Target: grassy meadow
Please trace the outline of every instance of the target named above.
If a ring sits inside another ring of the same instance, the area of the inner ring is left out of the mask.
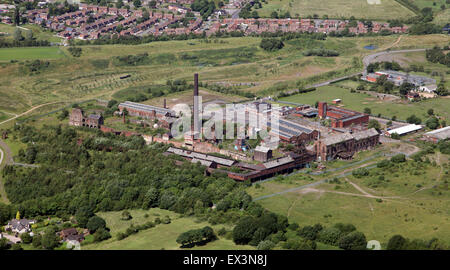
[[[51,60],[66,57],[65,53],[58,47],[28,47],[26,48],[6,48],[0,49],[0,61],[21,60],[29,60],[42,59]]]
[[[25,35],[24,31],[30,31],[30,29],[33,33],[33,37],[37,40],[49,40],[47,41],[58,43],[62,41],[62,38],[58,37],[52,32],[44,29],[38,25],[32,24],[25,24],[18,27],[21,31],[23,36]],[[6,33],[5,38],[8,40],[12,40],[14,32],[15,32],[16,26],[4,24],[0,23],[0,32]]]
[[[211,226],[216,232],[223,227],[230,231],[232,228],[222,225],[212,226],[205,222],[199,222],[190,217],[180,217],[176,213],[166,210],[153,208],[149,210],[129,210],[133,218],[127,221],[121,220],[121,212],[112,212],[98,213],[98,215],[105,219],[107,225],[111,230],[112,238],[108,240],[98,243],[82,245],[81,249],[114,250],[127,250],[131,249],[148,250],[157,250],[161,249],[172,250],[180,249],[180,245],[176,241],[177,237],[182,233],[189,230],[202,228],[205,226]],[[154,227],[137,233],[119,241],[116,238],[118,232],[123,232],[132,224],[139,225],[149,221],[154,221],[157,217],[162,218],[168,215],[171,220],[171,224],[159,224]],[[245,245],[235,245],[233,241],[225,238],[219,237],[219,239],[209,243],[204,246],[196,246],[191,249],[221,250],[254,249],[254,247]]]
[[[353,16],[360,19],[383,20],[386,20],[394,18],[406,18],[414,16],[414,13],[394,0],[384,0],[378,1],[380,4],[375,4],[377,1],[367,0],[352,0],[351,3],[347,0],[329,0],[325,3],[321,1],[309,0],[267,0],[267,4],[263,3],[263,7],[260,9],[255,9],[260,16],[267,17],[274,11],[283,14],[286,12],[290,12],[291,16],[297,16],[304,17],[317,15],[321,18],[323,15],[327,15],[331,18],[349,18]]]
[[[432,162],[416,164],[412,161],[389,168],[375,168],[369,169],[369,175],[360,178],[350,175],[338,178],[337,182],[324,183],[313,187],[284,193],[257,201],[269,210],[288,216],[290,221],[297,222],[301,225],[311,225],[317,223],[329,226],[339,222],[345,223],[351,221],[360,231],[364,232],[368,240],[378,240],[384,245],[393,234],[400,234],[409,238],[419,238],[427,241],[436,236],[448,244],[450,243],[450,232],[447,228],[450,216],[449,208],[450,204],[450,195],[447,188],[448,176],[445,172],[448,168],[448,156],[439,153],[426,156]],[[299,174],[285,179],[265,182],[260,184],[258,188],[252,186],[248,192],[254,196],[261,194],[267,195],[304,185],[307,176]],[[364,192],[376,197],[365,196]],[[329,175],[327,179],[332,179],[333,175]]]
[[[119,92],[133,91],[157,84],[165,84],[167,80],[184,79],[191,83],[193,72],[199,72],[201,82],[213,83],[252,84],[248,87],[242,87],[241,91],[257,93],[267,91],[281,91],[296,88],[298,81],[313,82],[327,79],[330,71],[338,75],[350,73],[361,70],[361,58],[370,52],[364,49],[364,45],[375,44],[381,50],[394,46],[400,48],[415,46],[424,47],[447,44],[449,39],[444,35],[431,35],[424,37],[395,36],[350,38],[332,38],[322,41],[304,38],[286,41],[283,49],[276,52],[266,52],[259,48],[260,38],[249,37],[201,40],[155,42],[139,45],[117,45],[83,46],[81,58],[72,58],[65,47],[0,49],[0,71],[2,75],[0,79],[0,95],[5,98],[0,99],[0,111],[12,113],[21,113],[37,105],[59,101],[78,102],[93,98],[109,99]],[[305,50],[318,47],[337,50],[341,56],[331,58],[315,57],[306,57],[302,54]],[[24,74],[22,70],[25,60],[38,59],[50,61],[49,66],[34,72]],[[148,59],[142,63],[134,64],[127,64],[116,60],[116,56],[138,55],[148,52]],[[10,59],[23,59],[16,63],[10,63]],[[132,76],[125,79],[119,78],[127,74]]]

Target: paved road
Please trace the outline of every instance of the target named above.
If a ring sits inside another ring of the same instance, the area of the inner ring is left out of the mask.
[[[317,88],[323,86],[325,86],[338,81],[350,78],[354,76],[361,75],[362,73],[363,72],[360,72],[356,73],[341,77],[333,79],[320,83],[314,84],[306,88]]]
[[[363,58],[363,64],[364,66],[363,75],[366,75],[367,66],[371,63],[378,57],[384,55],[395,54],[399,53],[418,52],[427,50],[425,49],[407,49],[405,50],[401,50],[391,51],[391,50],[379,52],[374,54],[368,55]]]

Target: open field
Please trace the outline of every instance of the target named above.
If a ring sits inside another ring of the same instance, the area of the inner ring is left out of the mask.
[[[447,119],[450,119],[450,111],[448,110],[449,98],[437,98],[429,99],[414,103],[402,100],[386,101],[365,93],[351,93],[350,90],[341,88],[335,85],[331,85],[318,88],[316,91],[292,96],[280,99],[280,100],[304,104],[314,105],[316,101],[325,101],[331,103],[332,100],[337,98],[342,99],[342,103],[340,106],[358,111],[364,111],[364,108],[370,108],[373,115],[381,114],[381,116],[391,118],[394,116],[403,121],[413,113],[424,121],[427,117],[427,110],[431,108],[435,111],[435,113]]]
[[[396,48],[413,47],[431,47],[435,45],[443,45],[448,43],[448,35],[429,35],[416,37],[404,36],[371,37],[353,38],[329,38],[325,41],[313,40],[306,38],[292,40],[285,42],[285,49],[272,53],[266,52],[258,47],[261,39],[252,37],[200,40],[156,42],[134,46],[124,45],[83,46],[82,57],[72,58],[65,48],[27,48],[1,49],[0,54],[6,59],[18,58],[25,59],[45,58],[46,53],[50,60],[50,65],[37,73],[25,75],[19,71],[20,63],[10,63],[6,61],[0,65],[0,94],[4,97],[0,101],[0,110],[9,113],[21,113],[36,105],[56,101],[67,101],[78,102],[93,98],[109,99],[120,91],[131,87],[135,88],[146,87],[157,84],[165,84],[167,80],[184,79],[191,83],[193,72],[199,72],[201,82],[215,83],[252,84],[240,90],[256,93],[270,89],[280,91],[295,88],[298,80],[327,80],[328,76],[320,77],[315,76],[332,71],[341,74],[345,69],[347,73],[359,71],[361,67],[360,59],[365,55],[374,52],[363,49],[364,45],[375,44],[381,50],[388,48],[394,44]],[[339,51],[341,56],[332,58],[314,57],[305,57],[302,52],[307,49],[321,47]],[[136,65],[124,65],[114,60],[114,56],[137,55],[135,54],[149,53],[148,60],[144,63]],[[130,73],[130,78],[121,80],[119,77]],[[47,50],[45,54],[40,54],[38,50]]]
[[[229,230],[232,228],[222,225],[212,226],[205,222],[196,222],[194,218],[180,218],[175,212],[154,208],[149,210],[133,210],[129,211],[134,219],[128,221],[120,220],[121,212],[114,212],[98,213],[98,215],[105,219],[108,227],[111,229],[112,238],[103,242],[96,244],[91,244],[80,247],[83,249],[109,249],[107,250],[116,249],[124,250],[131,249],[138,249],[155,250],[164,249],[169,250],[180,249],[180,245],[176,241],[177,237],[182,233],[188,230],[202,228],[205,226],[210,226],[216,231],[224,226]],[[116,238],[117,233],[125,231],[131,224],[139,225],[148,221],[152,221],[157,217],[163,218],[168,215],[171,219],[171,224],[160,224],[153,228],[145,230],[119,241]],[[235,245],[232,240],[221,238],[202,246],[197,246],[192,249],[222,249],[226,250],[247,249],[255,249],[250,246],[245,246]],[[148,214],[147,218],[143,215]]]
[[[27,48],[4,48],[0,49],[0,61],[21,60],[36,60],[34,59],[48,60],[61,58],[65,56],[64,52],[58,47],[31,47]]]
[[[414,16],[414,13],[394,0],[381,0],[379,4],[374,4],[378,1],[366,0],[354,0],[350,1],[346,0],[329,0],[325,3],[321,1],[309,0],[268,0],[268,4],[263,4],[262,9],[252,9],[258,11],[260,16],[269,17],[273,11],[283,14],[286,12],[290,12],[291,16],[297,16],[304,17],[317,15],[321,18],[323,15],[327,15],[331,18],[349,18],[353,16],[356,18],[376,20],[386,20],[396,18],[406,18]]]
[[[435,11],[437,11],[441,10],[441,5],[446,4],[446,0],[414,0],[410,1],[412,2],[420,9],[426,8],[427,7],[431,8]]]
[[[450,19],[450,8],[445,9],[447,10],[437,12],[437,13],[434,17],[433,22],[440,25],[444,25],[448,23],[449,23]]]
[[[450,196],[446,182],[447,175],[443,173],[449,157],[438,153],[427,156],[431,161],[435,161],[436,165],[429,163],[422,163],[418,165],[411,161],[399,165],[400,169],[390,168],[375,168],[369,169],[370,175],[358,179],[351,175],[338,178],[338,182],[322,184],[302,189],[292,190],[293,184],[283,184],[284,180],[280,182],[276,181],[270,181],[261,183],[259,188],[251,187],[248,192],[254,196],[262,191],[266,194],[278,193],[284,189],[292,191],[261,199],[257,201],[269,210],[288,216],[290,221],[294,221],[302,225],[311,225],[317,223],[329,226],[339,222],[350,222],[367,235],[368,240],[374,239],[386,244],[391,235],[400,234],[409,238],[418,238],[424,240],[428,240],[434,237],[441,239],[446,243],[450,244],[450,231],[446,230],[450,215],[449,209],[450,203]],[[304,180],[305,176],[298,175],[292,177],[291,183],[295,183],[299,186],[305,185]]]
[[[38,25],[32,24],[24,24],[19,27],[19,28],[22,32],[22,36],[25,36],[24,32],[30,30],[33,32],[33,37],[37,40],[48,40],[48,41],[57,43],[61,42],[62,38],[55,36],[55,34],[48,30],[44,30],[43,28]],[[6,39],[11,40],[13,39],[13,35],[15,31],[16,27],[16,26],[0,23],[0,32],[7,33],[5,37]]]

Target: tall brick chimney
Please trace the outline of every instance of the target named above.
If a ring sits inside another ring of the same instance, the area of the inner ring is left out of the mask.
[[[193,105],[194,125],[194,138],[197,139],[201,131],[201,123],[199,117],[199,99],[198,80],[198,75],[196,72],[194,75],[194,90],[193,97],[194,101]]]
[[[327,103],[325,102],[318,102],[318,110],[319,118],[322,119],[326,118],[327,112]]]

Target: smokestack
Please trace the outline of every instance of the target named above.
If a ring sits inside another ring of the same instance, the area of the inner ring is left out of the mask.
[[[164,98],[163,104],[163,108],[166,109],[167,108],[166,105],[166,99]]]
[[[197,139],[198,139],[201,129],[201,123],[199,117],[199,106],[200,102],[199,100],[198,81],[198,73],[195,73],[194,76],[194,90],[193,97],[194,101],[193,105],[194,123],[194,138]]]
[[[194,96],[198,96],[198,73],[195,73],[194,76]]]

